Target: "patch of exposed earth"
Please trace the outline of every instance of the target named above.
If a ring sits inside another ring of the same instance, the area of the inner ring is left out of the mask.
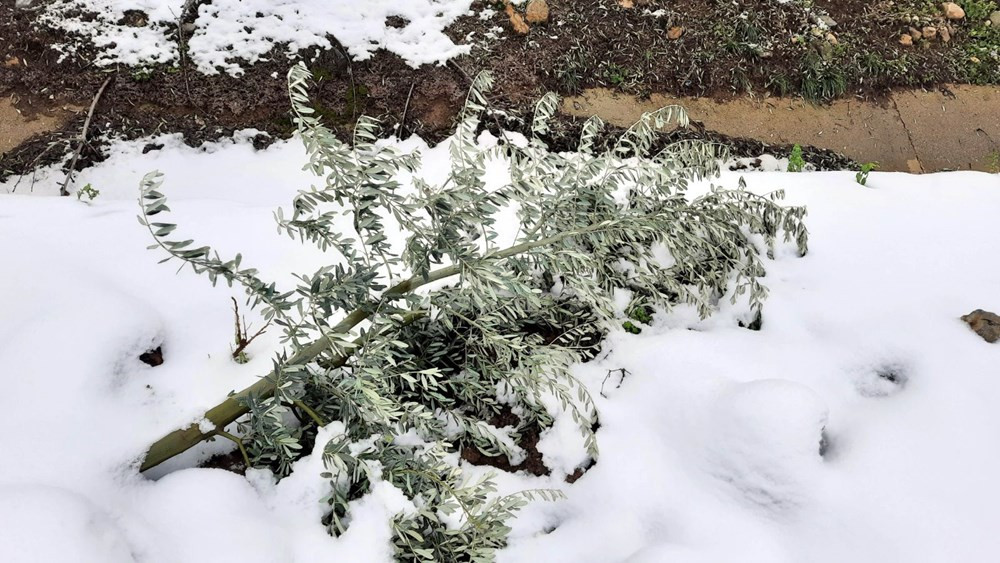
[[[769,0],[634,1],[629,9],[617,0],[548,0],[548,20],[532,24],[527,35],[514,32],[500,2],[475,1],[472,15],[460,18],[447,32],[456,42],[473,45],[470,54],[443,65],[412,68],[397,56],[380,50],[369,61],[352,61],[337,43],[331,50],[301,52],[318,79],[312,95],[321,116],[345,137],[360,114],[376,116],[401,135],[417,134],[434,144],[449,135],[473,74],[490,69],[498,78],[491,105],[514,117],[527,115],[538,96],[551,89],[567,96],[585,87],[596,111],[611,116],[594,98],[593,88],[610,87],[633,96],[610,103],[622,118],[609,120],[620,125],[673,96],[712,96],[680,98],[704,126],[668,137],[701,138],[729,144],[737,156],[785,155],[793,143],[805,146],[807,160],[822,168],[853,166],[855,161],[879,160],[888,170],[990,169],[1000,136],[997,131],[999,91],[950,87],[956,98],[937,93],[941,81],[968,78],[956,72],[976,24],[972,19],[955,22],[952,42],[923,40],[911,48],[900,47],[897,38],[919,12],[923,24],[942,25],[938,7],[913,0],[894,2],[816,2],[816,10]],[[191,145],[230,136],[236,130],[251,128],[264,132],[254,140],[259,147],[292,133],[283,75],[295,60],[282,45],[247,69],[242,77],[200,74],[189,62],[140,68],[100,68],[92,65],[93,54],[81,49],[78,57],[61,58],[50,46],[67,40],[61,32],[33,24],[34,12],[14,9],[14,0],[0,0],[0,96],[14,96],[23,115],[8,112],[2,129],[8,140],[0,154],[0,176],[23,173],[60,159],[82,128],[83,114],[69,115],[61,107],[87,107],[109,71],[116,75],[99,101],[78,168],[101,159],[100,142],[105,137],[136,138],[158,133],[179,132]],[[787,86],[797,92],[804,61],[817,61],[824,70],[844,69],[845,97],[828,106],[811,106],[791,98],[746,99],[747,89],[757,95]],[[553,148],[572,149],[584,110],[561,116]],[[829,39],[813,34],[821,12],[833,17],[838,49],[828,53]],[[503,125],[516,129],[524,123],[513,119]]]
[[[48,106],[44,108],[19,108],[15,97],[0,98],[0,159],[7,152],[34,137],[53,131],[59,130],[82,109],[75,106]]]
[[[882,170],[918,173],[948,170],[975,170],[996,172],[1000,155],[1000,90],[991,86],[955,85],[935,91],[914,90],[893,92],[881,103],[844,99],[822,106],[811,105],[798,98],[733,99],[718,101],[706,98],[679,97],[656,94],[641,99],[608,89],[594,89],[564,100],[562,108],[565,113],[580,117],[596,115],[615,125],[628,126],[644,112],[675,104],[685,107],[692,118],[708,129],[728,136],[754,138],[773,145],[803,144],[840,153],[857,162],[879,161]]]

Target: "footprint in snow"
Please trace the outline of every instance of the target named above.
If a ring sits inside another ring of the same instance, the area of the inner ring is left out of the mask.
[[[853,377],[855,386],[859,394],[865,397],[874,398],[888,397],[897,394],[904,388],[908,381],[908,369],[905,363],[896,361],[886,361],[872,366],[868,366],[855,370]]]
[[[728,492],[753,505],[778,513],[806,503],[813,482],[822,470],[822,450],[825,443],[823,431],[827,420],[827,408],[821,399],[810,389],[802,385],[783,380],[760,380],[747,383],[734,384],[717,398],[711,409],[711,426],[705,459],[709,472]]]

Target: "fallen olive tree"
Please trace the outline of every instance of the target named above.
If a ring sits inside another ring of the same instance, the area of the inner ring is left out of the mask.
[[[148,174],[141,185],[142,220],[161,250],[212,280],[241,285],[265,319],[282,328],[285,350],[274,359],[272,372],[205,413],[203,419],[152,444],[140,468],[149,469],[205,440],[220,436],[236,441],[248,464],[288,475],[297,459],[313,451],[321,451],[330,483],[325,520],[333,534],[346,530],[351,503],[382,481],[399,488],[414,504],[392,520],[397,559],[409,561],[487,561],[505,543],[510,516],[530,498],[557,498],[558,492],[541,490],[498,498],[490,479],[469,481],[453,455],[464,447],[517,464],[526,455],[519,443],[524,432],[549,428],[557,417],[570,416],[578,424],[591,458],[598,456],[593,430],[597,414],[586,387],[572,376],[571,366],[592,354],[593,338],[616,323],[615,296],[627,295],[635,306],[664,311],[679,304],[693,305],[706,317],[723,297],[743,301],[758,314],[766,294],[762,254],[770,254],[780,234],[806,252],[805,209],[779,206],[780,192],[763,197],[740,189],[713,188],[695,198],[687,193],[688,182],[716,175],[723,148],[687,140],[648,155],[657,130],[669,124],[687,125],[686,113],[677,106],[646,114],[605,151],[595,146],[603,125],[596,117],[584,124],[577,153],[551,153],[543,141],[559,98],[549,93],[536,104],[528,138],[508,134],[492,143],[476,137],[492,78],[482,73],[474,81],[450,144],[448,178],[436,185],[422,179],[419,153],[403,153],[378,137],[376,121],[360,118],[351,144],[341,142],[318,120],[308,102],[309,72],[301,63],[289,72],[289,88],[296,125],[320,185],[298,193],[289,210],[274,213],[279,231],[325,252],[330,262],[312,274],[299,274],[297,288],[282,290],[242,264],[241,255],[226,261],[208,247],[170,238],[177,225],[160,220],[168,210],[160,173]],[[499,426],[502,414],[514,413],[516,423]]]

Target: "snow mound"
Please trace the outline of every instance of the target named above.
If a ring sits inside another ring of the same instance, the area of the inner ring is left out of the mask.
[[[77,563],[130,563],[135,561],[121,531],[110,516],[82,495],[66,489],[41,485],[0,486],[0,552],[4,561],[23,563],[45,563],[59,561],[73,561]]]

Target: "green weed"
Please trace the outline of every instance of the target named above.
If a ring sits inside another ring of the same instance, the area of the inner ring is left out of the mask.
[[[797,144],[795,144],[792,149],[789,156],[789,160],[787,168],[787,172],[801,172],[805,167],[805,163],[801,146]]]
[[[879,168],[879,162],[867,162],[862,165],[861,170],[856,173],[856,182],[861,185],[865,186],[867,182],[868,176],[870,172]]]
[[[88,201],[84,203],[92,202],[95,198],[99,196],[100,191],[92,187],[93,186],[89,183],[83,187],[76,191],[76,198],[82,202],[85,197]]]

